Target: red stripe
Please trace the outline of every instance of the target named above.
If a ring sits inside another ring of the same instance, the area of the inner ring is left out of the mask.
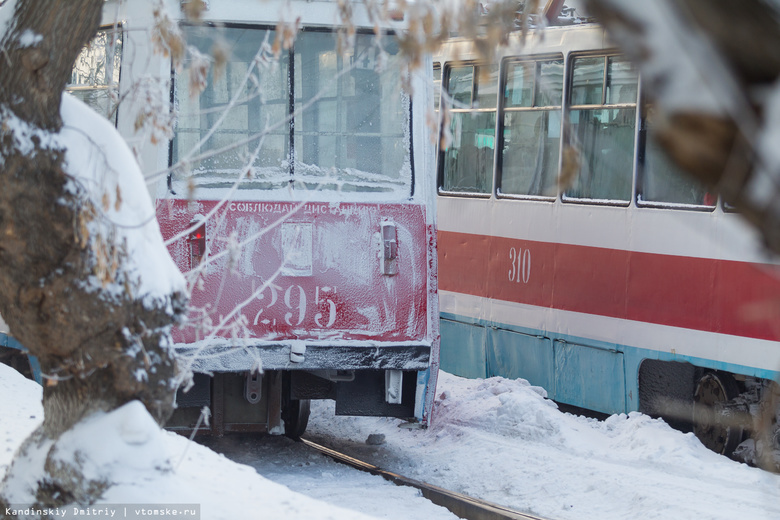
[[[711,259],[666,255],[439,231],[439,283],[442,290],[519,303],[644,322],[761,339],[775,340],[780,336],[775,313],[768,316],[767,309],[780,308],[780,270],[777,266]],[[527,283],[517,275],[519,269],[522,275],[523,264],[512,260],[524,256],[517,251],[529,251],[530,267],[526,264]]]

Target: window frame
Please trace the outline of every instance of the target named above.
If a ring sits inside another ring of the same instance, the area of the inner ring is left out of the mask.
[[[289,132],[285,133],[287,152],[285,156],[290,165],[289,178],[289,184],[293,185],[295,181],[295,169],[293,157],[295,153],[295,142],[296,136],[303,135],[295,133],[296,106],[295,73],[295,43],[286,51],[288,62],[288,70],[287,79],[290,86],[285,104],[289,127]],[[409,171],[408,178],[409,188],[398,201],[410,200],[415,197],[416,187],[415,156],[414,143],[413,97],[410,93],[406,93],[409,99],[406,125],[403,126],[408,133],[409,139],[408,153],[409,161]],[[184,21],[179,23],[180,27],[196,27],[215,29],[238,29],[276,32],[277,26],[261,23],[233,22],[218,22],[206,21],[198,23]],[[167,189],[170,194],[177,195],[173,188],[174,145],[177,129],[174,129],[174,136],[170,139],[168,149],[168,162]],[[339,28],[331,27],[305,26],[300,28],[296,40],[304,33],[323,33],[336,35]],[[177,79],[179,75],[171,61],[171,71],[170,94],[171,106],[174,106],[177,93]],[[356,34],[376,37],[375,31],[370,28],[356,28]],[[391,30],[386,30],[381,33],[381,37],[395,37],[397,31]],[[338,99],[338,96],[330,97],[321,96],[316,101]],[[338,193],[372,194],[374,192],[343,192],[338,189]],[[278,188],[273,188],[268,190],[262,190],[271,193],[277,192]],[[329,193],[335,193],[331,190],[325,190]],[[294,191],[305,191],[301,188]]]
[[[649,129],[647,125],[647,113],[648,109],[651,104],[647,99],[642,89],[642,82],[640,76],[640,89],[639,96],[640,102],[639,113],[640,119],[638,131],[638,152],[636,162],[636,185],[634,195],[635,204],[639,208],[677,210],[692,211],[709,213],[713,212],[721,205],[725,212],[726,208],[720,196],[716,194],[716,200],[714,204],[710,205],[642,200],[644,178],[646,173],[647,144],[649,137]]]
[[[441,62],[442,73],[441,80],[441,101],[439,107],[439,144],[437,152],[437,194],[456,197],[466,197],[488,199],[492,197],[495,192],[497,136],[499,105],[501,95],[500,83],[501,73],[500,64],[496,64],[498,77],[495,106],[487,108],[474,108],[475,101],[478,96],[479,77],[479,67],[489,67],[493,65],[484,61],[474,60]],[[447,151],[440,147],[444,130],[443,115],[445,111],[451,113],[493,113],[497,116],[493,127],[494,139],[492,168],[489,175],[490,187],[487,192],[444,190],[444,157]],[[470,106],[466,108],[457,108],[450,106],[444,107],[444,92],[449,96],[449,82],[452,68],[472,67],[472,82],[470,96]]]
[[[495,176],[494,185],[495,195],[497,199],[529,200],[547,202],[555,202],[560,196],[558,181],[560,175],[564,137],[566,90],[568,76],[565,53],[545,53],[536,55],[518,56],[508,56],[502,59],[500,67],[498,106],[496,141]],[[501,187],[503,178],[504,122],[504,115],[507,111],[512,112],[530,112],[555,111],[555,105],[536,106],[536,100],[538,81],[537,67],[543,62],[555,61],[561,59],[563,66],[563,73],[561,87],[561,104],[557,107],[561,118],[560,127],[559,144],[555,180],[555,195],[538,195],[501,193]],[[534,80],[531,95],[532,99],[530,107],[506,107],[504,93],[506,88],[509,64],[515,64],[534,63]]]
[[[609,58],[618,57],[627,59],[626,55],[617,49],[601,49],[593,51],[571,52],[566,55],[565,76],[564,104],[562,125],[563,129],[563,139],[561,145],[561,151],[569,145],[567,138],[571,131],[570,114],[572,110],[590,110],[600,106],[604,109],[616,109],[635,108],[634,121],[633,144],[631,175],[631,189],[628,200],[569,197],[560,186],[558,196],[563,204],[591,205],[598,206],[627,207],[632,206],[636,199],[639,135],[639,108],[641,79],[637,70],[637,91],[635,103],[619,103],[607,104],[607,89],[609,74]],[[571,100],[573,93],[573,73],[576,60],[584,58],[595,58],[603,58],[604,64],[602,83],[601,105],[587,104],[572,105]],[[563,168],[563,159],[561,159],[561,171]]]

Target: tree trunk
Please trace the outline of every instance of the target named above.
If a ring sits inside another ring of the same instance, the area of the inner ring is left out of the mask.
[[[54,439],[95,411],[110,411],[132,400],[140,400],[158,423],[163,424],[172,412],[175,392],[175,364],[168,336],[170,325],[184,313],[185,297],[178,292],[152,304],[133,293],[123,268],[127,258],[122,245],[89,235],[89,224],[102,215],[83,188],[75,187],[64,167],[65,152],[47,139],[61,130],[60,103],[76,57],[99,27],[103,0],[10,0],[3,9],[13,11],[13,19],[0,40],[0,225],[0,312],[15,337],[39,359],[44,377],[44,423],[22,449],[41,444],[42,439]],[[94,499],[86,490],[90,484],[53,474],[39,484],[39,505],[58,505]],[[105,259],[113,259],[114,264],[106,277]],[[103,285],[86,282],[101,274]],[[13,468],[5,480],[13,478]]]

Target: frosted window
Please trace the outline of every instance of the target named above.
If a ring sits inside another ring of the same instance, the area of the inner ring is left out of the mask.
[[[563,60],[553,60],[553,61],[538,62],[538,76],[536,92],[536,106],[553,106],[560,107],[562,103],[564,65]]]
[[[474,193],[490,193],[492,186],[493,156],[494,143],[495,112],[458,112],[451,115],[451,128],[452,142],[445,152],[443,162],[444,176],[442,189],[446,191]]]
[[[373,35],[357,34],[355,47],[342,54],[337,53],[334,35],[325,31],[300,34],[295,48],[296,64],[296,105],[302,107],[312,106],[295,115],[295,180],[309,188],[318,186],[353,191],[385,191],[408,183],[410,155],[407,136],[409,105],[402,89],[401,60],[395,42],[388,39],[383,45],[388,61],[383,71],[378,73],[380,54]]]
[[[581,107],[568,112],[568,145],[578,152],[577,174],[564,192],[564,200],[579,199],[583,201],[603,201],[625,203],[631,200],[635,143],[637,76],[636,71],[623,59],[616,57],[591,57],[574,59],[572,73],[573,80],[571,105]]]
[[[223,74],[215,78],[211,69],[205,90],[199,96],[191,94],[187,73],[176,77],[175,94],[178,111],[178,123],[172,146],[172,162],[187,161],[197,186],[219,188],[232,187],[239,175],[249,171],[249,177],[240,182],[239,189],[316,189],[369,192],[393,192],[406,196],[411,192],[410,102],[402,87],[402,70],[396,42],[387,36],[379,47],[373,34],[357,34],[355,46],[343,53],[337,52],[335,34],[331,32],[305,31],[298,34],[292,52],[282,52],[277,62],[266,50],[261,66],[254,61],[263,43],[274,43],[274,30],[242,27],[184,27],[188,43],[208,57],[216,39],[221,39],[231,52]],[[174,182],[185,183],[187,174],[176,172]]]
[[[458,108],[470,108],[472,105],[473,75],[474,69],[471,65],[464,67],[456,67],[450,69],[447,86],[447,90],[453,101],[453,107]]]
[[[555,196],[556,192],[561,130],[561,97],[563,86],[563,60],[552,61],[508,63],[504,112],[501,131],[501,169],[499,194],[512,195]]]
[[[534,80],[536,67],[534,62],[528,62],[524,63],[511,63],[507,64],[507,76],[504,97],[504,107],[529,107],[533,105]]]
[[[476,84],[476,90],[474,102],[474,108],[484,109],[495,108],[497,103],[498,81],[498,68],[495,66],[481,66],[476,68],[477,79]]]
[[[595,58],[581,58],[576,60],[574,65],[572,77],[571,99],[570,105],[581,105],[602,104],[603,91],[604,81],[605,57],[597,57]]]
[[[482,194],[491,192],[492,188],[493,169],[495,144],[496,102],[498,91],[498,72],[496,67],[480,67],[472,65],[466,65],[448,69],[446,90],[454,100],[451,106],[449,116],[450,120],[449,129],[451,141],[440,153],[441,190],[449,192]]]
[[[635,107],[622,109],[605,109],[571,110],[569,119],[570,131],[577,139],[579,155],[579,169],[578,174],[572,185],[564,192],[567,198],[589,199],[626,202],[631,199],[635,127]]]
[[[547,196],[556,196],[556,180],[560,143],[560,109],[554,110],[505,112],[504,119],[500,194]]]

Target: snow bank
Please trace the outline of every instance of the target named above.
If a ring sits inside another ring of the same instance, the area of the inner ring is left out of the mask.
[[[549,518],[582,520],[695,518],[699,519],[780,518],[780,477],[724,458],[704,448],[692,434],[684,434],[659,421],[639,413],[615,415],[603,421],[562,413],[555,404],[543,397],[547,392],[524,381],[499,378],[467,380],[441,372],[431,428],[427,430],[402,430],[399,420],[334,416],[331,402],[313,402],[308,435],[383,468],[482,499]],[[369,447],[365,442],[369,434],[385,434],[385,445]]]
[[[25,378],[16,371],[0,362],[0,482],[8,469],[17,448],[42,422],[43,418],[42,397],[42,387]]]
[[[155,300],[165,299],[173,292],[187,290],[183,277],[171,259],[162,239],[155,216],[155,212],[140,169],[132,152],[112,124],[76,98],[66,93],[62,96],[61,113],[64,125],[58,137],[58,144],[66,150],[66,170],[88,194],[96,208],[102,208],[103,212],[89,229],[91,233],[114,238],[114,243],[125,245],[127,253],[126,271],[130,281],[134,286],[137,295]],[[106,289],[121,292],[125,289],[120,283]],[[100,280],[92,280],[93,285],[100,286]]]

